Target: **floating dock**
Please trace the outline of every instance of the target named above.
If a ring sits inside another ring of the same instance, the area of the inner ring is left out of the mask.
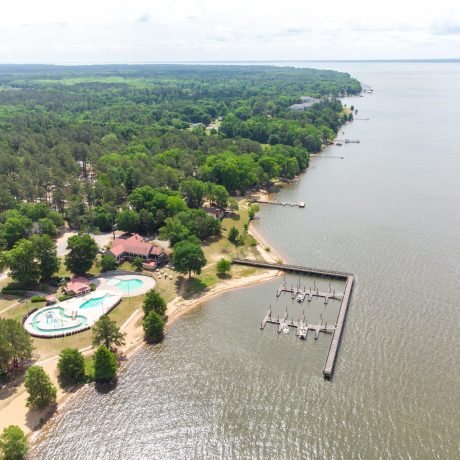
[[[284,280],[283,284],[277,289],[276,293],[276,297],[280,297],[281,293],[286,292],[291,294],[291,299],[295,300],[299,303],[303,302],[307,298],[308,303],[312,301],[313,297],[319,297],[324,298],[324,304],[328,304],[329,300],[339,300],[343,298],[343,293],[338,293],[330,288],[329,287],[329,291],[319,291],[319,288],[315,284],[313,290],[311,287],[307,290],[305,287],[301,290],[300,282],[295,288],[291,285],[290,289],[286,284],[286,280]]]
[[[308,324],[303,313],[302,318],[295,322],[293,318],[289,322],[287,308],[283,317],[272,318],[271,306],[261,324],[262,331],[268,322],[269,323],[278,325],[278,333],[285,332],[287,327],[291,327],[297,329],[296,335],[303,339],[307,339],[308,329],[315,332],[314,340],[318,339],[320,332],[327,333],[332,333],[336,331],[336,326],[328,326],[327,322],[323,322],[322,317],[319,324]]]
[[[260,268],[272,269],[309,276],[314,276],[345,281],[345,287],[331,342],[324,366],[323,373],[324,378],[328,380],[332,378],[343,331],[350,301],[354,280],[353,274],[344,272],[311,268],[293,265],[271,263],[244,259],[234,259],[232,263]],[[262,322],[261,327],[264,327],[267,322],[279,324],[271,317],[271,308]],[[318,329],[318,325],[313,329],[308,325],[307,330],[315,330],[317,336],[321,330],[322,323]],[[299,322],[290,321],[292,322],[287,322],[288,326],[299,328]]]

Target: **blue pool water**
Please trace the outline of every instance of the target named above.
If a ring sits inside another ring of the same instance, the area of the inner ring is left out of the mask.
[[[102,305],[105,300],[113,296],[102,296],[104,297],[93,298],[86,301],[79,306],[79,309],[85,309],[97,307]]]
[[[80,315],[76,315],[79,320],[78,324],[69,325],[65,322],[72,317],[70,317],[64,313],[64,309],[61,307],[49,307],[51,308],[46,308],[35,314],[35,316],[31,324],[34,330],[47,334],[53,335],[57,332],[71,331],[72,330],[79,329],[87,325],[87,317]],[[43,326],[47,326],[52,325],[52,329]]]
[[[143,281],[139,279],[122,279],[124,280],[119,280],[115,283],[113,284],[116,286],[120,289],[125,292],[132,292],[138,289],[143,285]]]

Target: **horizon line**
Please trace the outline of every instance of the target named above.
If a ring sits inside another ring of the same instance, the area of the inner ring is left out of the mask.
[[[460,62],[460,57],[456,58],[419,58],[397,59],[271,59],[263,60],[259,59],[227,60],[169,60],[147,61],[125,61],[89,62],[85,61],[79,62],[75,61],[63,62],[0,62],[0,66],[91,66],[114,65],[139,65],[178,64],[214,64],[241,63],[276,63],[315,62],[341,62],[345,63],[356,62],[384,63],[388,62],[413,63]]]

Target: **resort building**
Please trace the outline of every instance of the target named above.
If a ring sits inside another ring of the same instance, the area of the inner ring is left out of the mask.
[[[139,234],[134,234],[128,237],[123,237],[115,238],[108,253],[112,254],[117,260],[119,262],[126,259],[132,259],[139,256],[142,260],[160,262],[164,255],[163,249],[146,242]]]
[[[63,291],[67,294],[73,294],[77,296],[85,294],[91,292],[91,288],[90,283],[87,278],[81,277],[74,277],[68,281]]]

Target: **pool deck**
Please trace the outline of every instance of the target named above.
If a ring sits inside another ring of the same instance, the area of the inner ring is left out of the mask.
[[[101,289],[109,291],[122,297],[133,297],[145,294],[150,290],[154,288],[156,284],[155,280],[149,276],[133,273],[127,274],[127,272],[119,273],[121,272],[107,272],[91,280],[96,283],[97,289]],[[142,285],[139,288],[132,291],[126,291],[119,288],[115,285],[109,283],[116,279],[121,280],[132,280],[136,279],[142,281]]]
[[[155,280],[148,276],[137,274],[122,272],[109,272],[90,280],[97,285],[96,290],[86,295],[74,297],[68,300],[44,307],[33,312],[24,320],[24,327],[32,336],[46,338],[52,338],[65,336],[77,333],[89,329],[103,315],[107,313],[117,306],[124,297],[132,297],[142,295],[155,287]],[[130,292],[122,289],[113,284],[113,280],[127,281],[130,280],[139,280],[143,282],[138,288],[134,289]],[[44,311],[49,311],[58,316],[55,323],[60,325],[55,328],[48,321],[42,324],[42,328],[38,329],[36,321],[40,316],[40,322],[44,321],[43,317]],[[81,308],[82,304],[93,299],[98,299],[103,297],[107,299],[100,303],[88,308]],[[85,317],[85,321],[81,321],[81,317]]]

